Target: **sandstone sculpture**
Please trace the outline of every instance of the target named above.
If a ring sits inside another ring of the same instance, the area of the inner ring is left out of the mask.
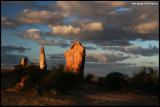
[[[78,75],[79,78],[83,79],[84,64],[85,62],[85,47],[84,47],[80,44],[82,43],[76,42],[71,46],[70,50],[66,51],[65,50],[66,64],[65,71],[68,71],[73,72],[77,75]]]
[[[46,59],[45,59],[44,46],[42,46],[40,52],[40,69],[46,69],[47,67]]]
[[[23,58],[21,62],[22,66],[28,65],[27,64],[27,58]]]

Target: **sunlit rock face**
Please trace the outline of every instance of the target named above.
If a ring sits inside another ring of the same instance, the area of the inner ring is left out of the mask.
[[[85,62],[85,47],[82,46],[81,43],[77,42],[75,43],[71,46],[70,50],[66,51],[65,50],[66,64],[65,71],[68,71],[73,72],[79,76],[79,78],[83,79],[84,64]]]
[[[23,58],[21,62],[22,67],[23,66],[27,65],[27,58]]]
[[[46,69],[47,67],[46,59],[45,59],[44,46],[42,46],[40,52],[40,69]]]

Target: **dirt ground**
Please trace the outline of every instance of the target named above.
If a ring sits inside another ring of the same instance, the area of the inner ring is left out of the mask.
[[[19,93],[4,91],[2,88],[1,93],[1,105],[4,106],[157,106],[159,105],[159,101],[157,97],[153,96],[142,96],[136,95],[129,93],[125,94],[119,93],[111,93],[100,91],[94,92],[96,91],[83,89],[79,90],[71,90],[66,92],[68,93],[59,95],[54,95],[53,97],[35,96],[28,95],[21,93]],[[91,85],[90,88],[92,88]]]
[[[157,97],[153,96],[143,96],[135,95],[131,93],[125,93],[113,92],[115,93],[108,92],[101,90],[96,90],[93,85],[89,84],[83,86],[79,89],[70,90],[65,94],[58,94],[51,97],[37,96],[32,96],[24,93],[20,93],[12,92],[5,91],[5,89],[13,87],[15,84],[15,83],[14,79],[9,79],[5,77],[6,78],[1,78],[1,105],[4,106],[158,106],[159,104],[159,100]]]
[[[72,93],[63,95],[57,95],[53,97],[34,96],[30,96],[18,93],[2,91],[1,94],[1,105],[4,106],[158,106],[159,104],[158,99],[156,98],[149,99],[145,98],[136,99],[128,98],[122,98],[118,96],[112,95],[112,96],[108,94],[109,95],[105,95],[104,93],[100,95],[80,93],[77,93],[82,95],[70,94]]]

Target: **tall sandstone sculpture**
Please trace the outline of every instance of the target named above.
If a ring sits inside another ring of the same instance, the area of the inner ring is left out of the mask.
[[[45,59],[44,46],[42,45],[40,52],[40,69],[46,69],[47,67],[46,59]]]
[[[22,67],[23,66],[27,65],[27,58],[23,58],[21,62]]]
[[[79,78],[83,79],[84,64],[85,62],[85,47],[84,47],[80,44],[82,43],[76,42],[71,46],[70,50],[66,51],[65,50],[66,64],[65,71],[68,71],[73,72],[77,75],[78,75]]]

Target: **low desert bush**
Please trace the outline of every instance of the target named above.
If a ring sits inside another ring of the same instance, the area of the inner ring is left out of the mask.
[[[116,72],[111,72],[113,73],[109,73],[109,74],[105,76],[104,81],[105,87],[109,90],[122,90],[126,88],[127,88],[127,84],[128,84],[126,80],[124,79],[128,76],[122,73]]]
[[[97,83],[95,83],[99,86],[103,86],[101,87],[105,86],[105,81],[103,77],[100,77],[97,81]]]
[[[57,90],[62,92],[66,90],[74,87],[78,85],[79,81],[78,76],[71,72],[64,72],[64,68],[63,65],[59,64],[58,67],[53,67],[51,71],[45,76],[43,83],[44,88],[48,90],[53,89],[51,88],[57,89]]]
[[[87,74],[87,75],[84,80],[86,83],[92,83],[93,82],[92,79],[94,76],[93,74]]]
[[[71,89],[78,85],[79,81],[78,76],[71,72],[63,72],[59,73],[59,74],[55,80],[55,83],[56,87],[58,90],[63,92],[64,91],[68,89]]]
[[[146,68],[148,67],[141,67],[139,70],[139,72],[134,72],[132,77],[131,80],[130,84],[131,86],[132,92],[144,94],[149,93],[147,94],[151,93],[149,94],[159,95],[159,81],[158,72],[152,68],[150,67]]]

